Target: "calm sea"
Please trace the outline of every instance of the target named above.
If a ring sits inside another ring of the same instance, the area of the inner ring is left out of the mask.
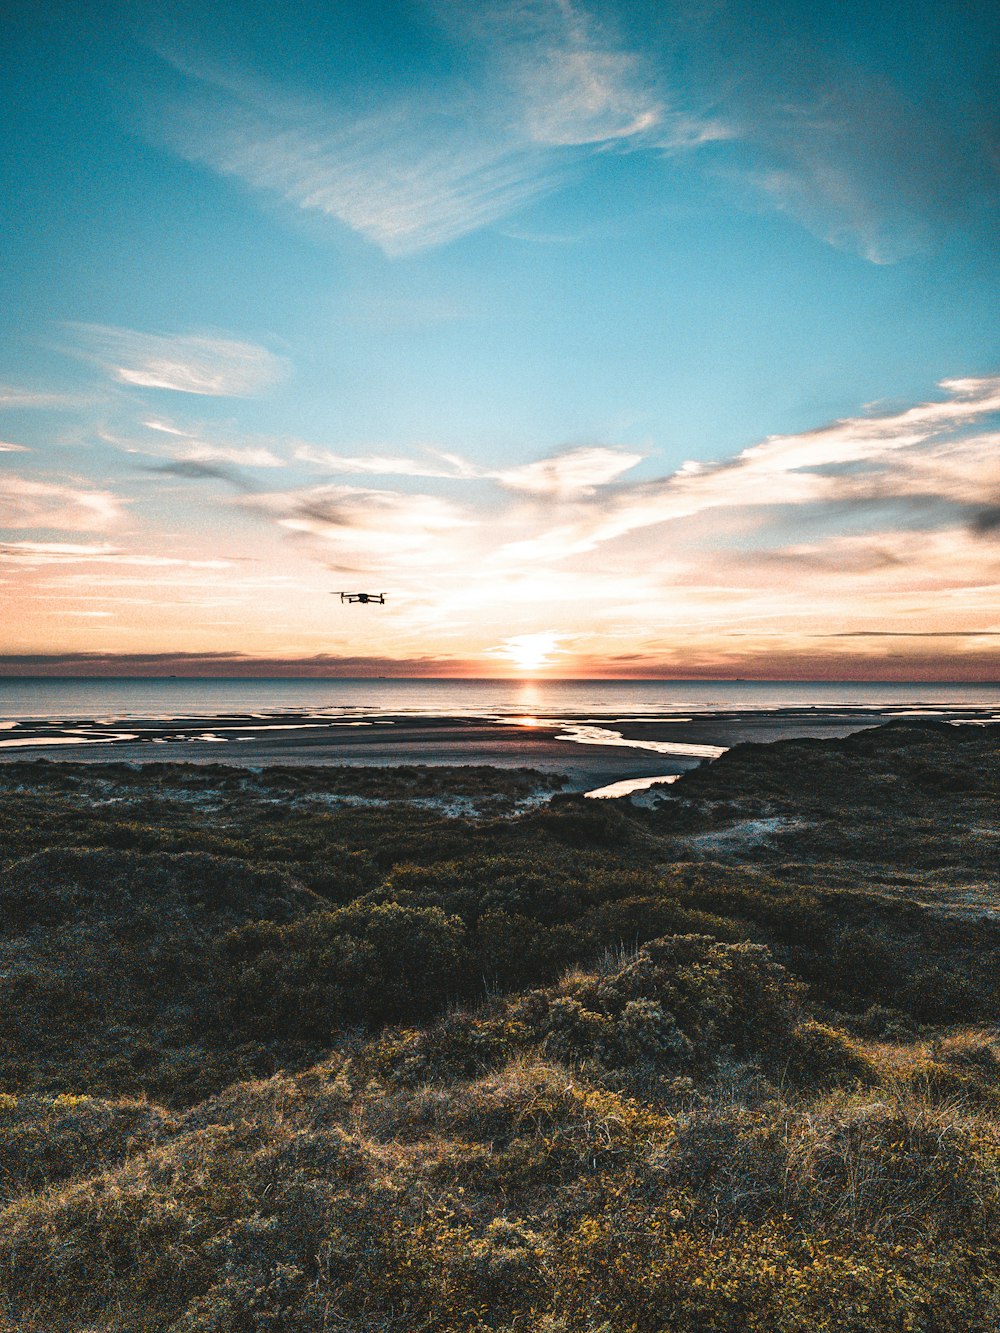
[[[507,716],[528,710],[555,718],[654,716],[812,707],[933,711],[938,708],[1000,709],[1000,683],[968,684],[617,680],[547,681],[414,679],[283,679],[151,678],[112,679],[46,678],[0,678],[0,720],[210,717],[249,713],[328,712],[414,714],[448,716]]]

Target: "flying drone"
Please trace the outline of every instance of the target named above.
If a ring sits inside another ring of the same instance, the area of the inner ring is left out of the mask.
[[[367,604],[385,604],[385,593],[376,594],[364,592],[358,592],[354,593],[346,592],[339,592],[341,602]]]

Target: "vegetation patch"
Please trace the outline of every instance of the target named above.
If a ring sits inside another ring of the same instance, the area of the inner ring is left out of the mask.
[[[991,833],[998,828],[997,727],[954,728],[901,724],[838,741],[739,747],[681,779],[654,810],[557,796],[542,809],[518,809],[520,779],[476,773],[452,780],[478,783],[475,815],[427,810],[429,770],[380,771],[382,805],[343,805],[347,780],[321,771],[19,764],[0,770],[0,1326],[28,1333],[218,1333],[241,1330],[485,1333],[885,1333],[993,1333],[1000,1308],[1000,944]],[[746,840],[739,827],[762,819],[769,836]],[[976,912],[957,910],[974,885]]]

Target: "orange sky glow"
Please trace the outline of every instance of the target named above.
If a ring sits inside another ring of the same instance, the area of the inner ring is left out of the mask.
[[[483,478],[458,458],[437,467],[448,478],[404,476],[401,464],[382,459],[378,482],[339,479],[308,487],[245,490],[222,474],[174,481],[166,512],[162,489],[24,479],[11,469],[0,503],[0,566],[5,674],[357,675],[985,680],[998,677],[1000,551],[994,541],[997,435],[990,422],[1000,407],[1000,379],[947,381],[935,398],[889,411],[871,410],[793,436],[771,437],[719,462],[688,464],[669,474],[630,481],[640,456],[610,447],[579,447]],[[330,593],[356,586],[386,593],[386,606],[345,605]]]

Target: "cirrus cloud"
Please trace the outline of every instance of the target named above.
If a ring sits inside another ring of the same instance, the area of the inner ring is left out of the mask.
[[[58,484],[6,473],[0,486],[0,527],[23,529],[40,528],[73,531],[100,531],[116,525],[124,516],[120,498],[108,491],[94,489],[79,485]]]
[[[433,7],[442,38],[478,70],[475,88],[464,77],[438,78],[432,89],[402,90],[378,71],[368,80],[371,108],[358,107],[357,95],[297,97],[279,83],[225,69],[210,60],[172,51],[162,54],[188,81],[184,94],[164,109],[153,133],[182,156],[283,199],[294,207],[338,220],[394,257],[445,244],[510,214],[572,178],[592,152],[632,143],[695,145],[719,131],[663,104],[651,66],[581,5],[565,0],[525,0],[517,5],[487,3],[462,10],[448,4]]]
[[[280,384],[290,372],[287,360],[256,344],[205,334],[155,334],[123,328],[91,324],[68,324],[78,341],[75,350],[86,359],[95,361],[118,383],[131,386],[153,388],[203,396],[252,397]]]

